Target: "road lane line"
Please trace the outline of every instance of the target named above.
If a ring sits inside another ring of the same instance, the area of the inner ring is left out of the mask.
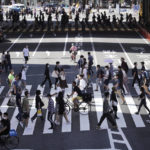
[[[32,55],[32,56],[36,56],[35,55],[43,39],[45,35],[45,33],[44,33],[41,38],[39,42]]]
[[[21,33],[11,46],[6,50],[6,52],[10,51],[10,50],[16,43],[20,38],[22,35],[22,33]]]
[[[68,39],[68,33],[67,31],[65,42],[63,53],[63,57],[64,56],[66,55],[66,51]]]
[[[16,117],[18,113],[18,107],[16,107],[12,117],[11,120],[11,129],[15,129],[16,130],[19,123],[17,119],[16,118]],[[27,85],[26,87],[29,93],[30,93],[32,86],[33,85]],[[22,96],[24,96],[25,89],[24,91],[23,89],[21,97]]]
[[[120,39],[117,39],[118,43],[119,44],[121,48],[128,60],[132,68],[134,67],[134,66],[130,58],[122,44],[119,40]]]
[[[100,87],[98,87],[98,91],[94,91],[94,97],[95,105],[97,116],[97,120],[99,121],[103,113],[103,99],[101,94]],[[102,126],[101,124],[102,129],[108,129],[108,123],[106,119],[105,119],[102,124]],[[97,89],[96,88],[96,84],[93,84],[93,90]]]
[[[0,96],[3,91],[4,90],[4,86],[1,86],[0,89]]]
[[[23,135],[33,135],[34,130],[36,121],[37,117],[32,123],[31,119],[29,119],[28,125],[25,129],[23,133]],[[32,106],[30,112],[30,118],[33,117],[33,116],[36,112],[37,111],[35,107],[35,98],[34,96]],[[40,90],[41,90],[41,96],[42,98],[43,94],[45,86],[43,86],[43,89],[39,84],[37,89]]]
[[[92,47],[93,54],[95,63],[95,65],[96,67],[98,63],[97,62],[96,52],[95,49],[92,36],[91,32],[88,34],[90,35],[90,39]]]
[[[69,118],[67,119],[71,122],[70,123],[66,123],[66,121],[64,117],[62,119],[62,132],[71,132],[71,126],[72,122],[71,119],[72,113],[72,109],[71,109],[67,117]],[[65,96],[66,98],[67,94],[71,94],[72,92],[72,84],[68,84],[68,88],[66,88],[65,92]]]
[[[119,118],[120,119],[116,119],[117,126],[121,128],[127,128],[127,126],[124,118],[123,113],[120,106],[120,105],[119,101],[117,106],[118,108],[117,114]],[[113,85],[111,82],[109,85],[110,93],[112,90]]]

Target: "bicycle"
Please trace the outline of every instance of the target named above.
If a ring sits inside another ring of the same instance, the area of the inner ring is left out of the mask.
[[[0,141],[1,145],[3,145],[8,149],[13,149],[17,147],[19,143],[19,138],[17,132],[13,129],[11,130],[10,131],[8,135],[3,135],[0,137]]]
[[[68,94],[65,100],[66,101],[65,104],[65,109],[67,114],[69,114],[69,113],[71,109],[75,111],[76,112],[80,112],[80,114],[85,115],[89,114],[88,113],[91,109],[91,102],[89,101],[90,102],[83,101],[83,99],[79,101],[78,106],[77,108],[74,108],[74,103],[68,99],[70,99],[69,95]]]

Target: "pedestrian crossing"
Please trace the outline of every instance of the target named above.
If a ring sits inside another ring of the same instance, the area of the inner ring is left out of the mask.
[[[137,112],[138,107],[135,102],[136,100],[130,93],[129,95],[125,95],[126,105],[121,105],[121,101],[118,97],[119,104],[118,102],[118,115],[119,119],[116,120],[117,126],[120,128],[128,128],[133,127],[140,128],[147,127],[148,125],[144,119],[143,115],[139,114],[140,115],[136,115],[135,112]],[[63,133],[70,133],[74,131],[76,127],[72,128],[75,120],[75,117],[78,122],[79,120],[79,127],[76,128],[80,131],[80,132],[92,130],[93,126],[93,118],[91,118],[90,114],[90,110],[87,115],[82,115],[81,113],[71,110],[68,116],[70,123],[67,123],[64,117],[62,117],[62,121],[60,126],[58,127],[60,132]],[[96,88],[96,84],[93,84],[93,93],[94,97],[92,101],[93,101],[94,105],[91,107],[94,107],[95,113],[97,119],[96,122],[98,122],[103,112],[103,95],[100,89],[100,86],[98,91],[94,91]],[[45,88],[45,86],[42,87],[38,84],[37,89],[41,90],[41,97],[45,105],[44,108],[44,118],[43,125],[42,133],[40,134],[55,134],[55,130],[56,129],[52,130],[49,129],[50,125],[49,121],[47,120],[48,110],[47,112],[48,99],[45,97],[43,97]],[[25,136],[26,135],[34,135],[35,132],[38,132],[37,129],[35,131],[35,126],[38,126],[36,118],[33,122],[29,119],[28,127],[24,128],[26,129],[20,128],[24,131],[21,133]],[[13,107],[13,109],[12,113],[9,116],[11,124],[11,129],[20,130],[18,119],[17,121],[16,116],[18,113],[18,109],[17,107]],[[2,99],[3,101],[1,104],[0,109],[3,113],[7,111],[12,108],[12,107],[11,107],[7,105],[9,101],[9,96],[6,96],[6,97]],[[35,102],[35,96],[30,96],[29,98],[31,102],[30,114],[30,118],[36,113]],[[111,128],[109,123],[106,119],[102,124],[102,129],[107,129]],[[68,88],[65,89],[65,96],[66,96],[72,92],[72,85],[68,83]],[[29,92],[32,90],[33,86],[31,85],[27,85],[26,88]],[[135,86],[135,90],[138,95],[140,91],[138,86],[136,84]],[[1,96],[3,92],[6,87],[2,86],[0,88],[0,94]],[[150,108],[150,102],[148,98],[147,99],[147,103],[149,108]],[[110,82],[109,86],[110,92],[113,85]],[[128,118],[133,120],[131,121],[127,121],[127,117],[124,116],[131,116]],[[55,93],[55,91],[52,87],[51,92],[51,94]],[[22,98],[24,95],[24,90],[22,93]],[[141,111],[146,109],[142,107]],[[53,97],[54,103],[55,101],[55,97]],[[128,111],[123,111],[126,109],[130,110]],[[9,90],[7,94],[8,95],[9,95]],[[131,126],[129,122],[131,122]],[[125,107],[125,108],[124,110],[123,107]],[[132,123],[133,121],[134,125]]]

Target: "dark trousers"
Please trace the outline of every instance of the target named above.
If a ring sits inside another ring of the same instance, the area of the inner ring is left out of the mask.
[[[121,89],[123,92],[123,94],[125,94],[125,90],[123,86],[123,81],[120,81],[119,85]]]
[[[54,124],[53,117],[54,114],[50,112],[48,112],[47,120],[50,121],[51,127],[53,127],[55,123]]]
[[[113,109],[115,117],[117,117],[117,109],[118,111],[117,106],[113,106]]]
[[[140,88],[140,78],[139,80],[138,76],[135,76],[133,79],[132,86],[134,86],[135,82],[138,81],[138,84]]]
[[[20,106],[18,106],[18,113],[16,117],[20,122],[22,119],[22,107]]]
[[[116,126],[116,123],[111,114],[112,113],[104,113],[101,117],[101,118],[97,125],[100,126],[101,126],[101,125],[105,118],[107,118],[113,126]]]
[[[150,111],[148,107],[147,106],[146,101],[141,100],[138,110],[138,114],[139,113],[142,106],[144,106],[146,108],[149,113],[150,113]]]
[[[46,76],[44,80],[41,84],[42,87],[48,79],[50,89],[52,84],[50,78]]]
[[[36,112],[34,115],[31,119],[34,120],[38,117],[37,116],[38,108]],[[43,116],[40,116],[41,120],[44,120]],[[42,111],[42,108],[40,108],[41,110]],[[42,114],[43,114],[44,113],[42,113]]]
[[[56,86],[60,78],[55,78],[55,88],[56,90]]]

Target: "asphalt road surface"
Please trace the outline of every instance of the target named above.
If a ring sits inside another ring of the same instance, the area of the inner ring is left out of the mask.
[[[143,107],[139,115],[135,115],[139,104],[137,97],[140,89],[136,86],[132,89],[131,84],[132,79],[131,74],[131,69],[135,61],[138,62],[138,68],[140,68],[140,62],[144,60],[147,70],[150,70],[150,45],[148,41],[143,38],[140,34],[135,31],[108,31],[90,32],[90,31],[82,33],[70,32],[56,33],[56,37],[53,33],[35,33],[31,36],[29,33],[8,33],[6,41],[0,43],[0,51],[10,51],[13,67],[15,74],[19,73],[24,62],[22,51],[25,46],[28,45],[30,52],[29,67],[27,73],[27,87],[30,91],[30,97],[33,99],[37,88],[41,88],[42,95],[46,95],[49,91],[48,83],[42,88],[39,86],[44,78],[44,70],[46,62],[50,64],[50,71],[52,72],[56,61],[60,61],[60,63],[64,68],[66,73],[68,86],[66,93],[71,93],[71,84],[78,72],[77,64],[71,61],[69,50],[71,43],[79,43],[82,50],[78,51],[77,60],[82,53],[87,59],[87,52],[90,51],[94,58],[94,64],[93,69],[95,72],[95,67],[98,63],[102,66],[107,65],[106,60],[112,58],[115,69],[120,63],[120,58],[124,57],[130,68],[128,85],[131,92],[131,95],[125,95],[126,105],[122,105],[122,101],[118,98],[119,103],[118,112],[119,120],[117,120],[118,130],[112,130],[109,122],[104,121],[102,125],[103,130],[96,130],[96,125],[102,113],[102,100],[103,94],[100,87],[98,92],[94,92],[95,86],[95,79],[93,76],[91,92],[93,92],[93,103],[92,110],[88,112],[88,115],[82,115],[78,112],[71,111],[68,116],[71,123],[67,124],[63,117],[60,125],[53,131],[48,129],[50,125],[46,118],[47,112],[47,97],[42,97],[45,104],[44,108],[44,121],[42,122],[39,118],[33,122],[29,121],[29,127],[25,129],[22,129],[15,117],[17,113],[18,109],[7,106],[8,99],[6,95],[8,92],[8,86],[6,83],[7,74],[3,72],[1,76],[2,80],[2,85],[0,89],[0,106],[2,112],[8,111],[12,129],[16,129],[20,138],[18,149],[30,149],[39,150],[43,149],[48,150],[61,150],[82,149],[86,150],[91,149],[102,149],[113,150],[117,149],[126,150],[149,150],[150,143],[149,145],[150,135],[149,137],[150,124],[147,124],[146,120],[149,119],[148,113]],[[30,116],[35,113],[34,104],[34,100],[31,100],[30,103],[33,106],[30,112]],[[148,106],[150,109],[150,102],[148,98],[147,101]],[[56,92],[52,88],[51,93]],[[109,87],[113,86],[110,82]],[[53,77],[52,82],[54,83]]]

